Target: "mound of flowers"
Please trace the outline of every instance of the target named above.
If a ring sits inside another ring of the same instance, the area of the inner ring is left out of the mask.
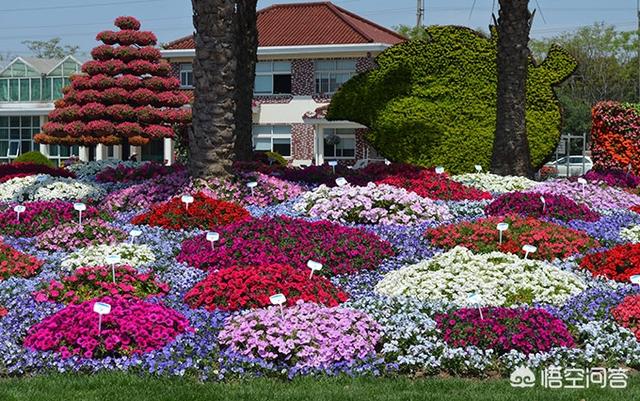
[[[113,280],[113,273],[111,267],[105,266],[85,267],[77,269],[72,275],[63,277],[60,281],[52,280],[45,284],[34,296],[37,301],[42,302],[47,301],[68,304],[78,304],[96,298],[106,296],[118,296],[126,298],[136,298],[143,299],[151,296],[164,295],[169,291],[169,286],[165,283],[156,280],[154,273],[140,273],[129,265],[115,266],[115,284]]]
[[[483,191],[494,193],[502,193],[514,191],[522,191],[533,187],[538,183],[525,177],[515,176],[502,176],[489,173],[468,173],[466,174],[456,175],[451,177],[451,179],[467,186],[473,187]]]
[[[541,259],[551,261],[557,258],[564,259],[579,253],[585,253],[591,249],[601,246],[597,241],[580,231],[568,228],[552,223],[546,222],[530,217],[508,216],[495,216],[472,221],[467,221],[428,229],[424,234],[434,245],[447,249],[462,246],[474,251],[482,253],[497,251],[508,253],[523,255],[522,247],[527,244],[537,246],[537,251],[529,255],[530,258]],[[496,228],[498,223],[509,223],[509,227],[502,235],[502,243],[499,242],[499,232]]]
[[[96,175],[103,170],[107,168],[114,168],[121,165],[123,166],[132,167],[139,166],[141,162],[134,161],[104,160],[84,162],[81,162],[77,159],[71,159],[71,163],[65,168],[74,173],[78,178],[87,180],[91,179],[94,180]]]
[[[626,227],[620,230],[620,231],[619,235],[622,240],[633,243],[639,243],[640,241],[640,225],[635,225],[627,227]]]
[[[311,303],[299,303],[298,305],[284,308],[282,314],[277,307],[256,310],[245,314],[229,317],[219,335],[219,343],[232,353],[249,358],[258,358],[268,362],[302,368],[317,368],[341,362],[356,362],[375,356],[377,343],[380,337],[380,326],[366,314],[351,309],[336,307],[330,308]]]
[[[181,165],[166,166],[156,162],[145,162],[136,166],[131,166],[124,164],[119,164],[115,166],[109,166],[97,173],[95,177],[98,182],[120,182],[141,181],[155,178],[171,174],[185,169],[185,167]]]
[[[173,197],[184,192],[188,192],[191,188],[190,180],[187,171],[183,171],[145,181],[141,183],[132,185],[109,193],[105,198],[103,202],[105,209],[112,211],[119,211],[138,210],[147,208],[156,203],[164,202]]]
[[[445,341],[452,347],[463,348],[472,346],[487,350],[492,350],[499,355],[507,354],[513,350],[526,354],[530,354],[550,351],[553,347],[564,347],[571,348],[575,347],[575,341],[564,323],[543,309],[498,308],[483,308],[481,317],[477,308],[461,309],[452,313],[437,315],[435,319]]]
[[[623,299],[621,303],[611,310],[611,312],[614,318],[619,324],[633,332],[636,338],[640,341],[640,295],[629,295]]]
[[[327,276],[353,273],[363,270],[371,270],[377,268],[383,259],[394,255],[390,243],[382,240],[376,235],[359,229],[343,227],[326,221],[312,222],[284,217],[249,220],[230,225],[219,231],[220,239],[213,250],[205,235],[201,235],[183,242],[177,260],[203,270],[220,269],[237,265],[244,266],[253,266],[274,263],[291,265],[308,273],[307,262],[313,260],[323,264],[323,269],[317,272],[318,275]]]
[[[599,214],[590,210],[587,206],[577,204],[572,200],[563,195],[558,195],[534,192],[512,192],[501,195],[485,208],[486,215],[500,216],[516,214],[518,215],[534,217],[547,217],[565,221],[575,220],[596,221],[600,218]]]
[[[624,188],[637,188],[640,184],[640,177],[637,176],[619,169],[606,169],[602,170],[590,170],[582,177],[588,181],[601,182],[607,185]]]
[[[3,234],[18,237],[32,237],[44,232],[55,226],[79,219],[78,218],[78,212],[74,210],[73,204],[68,202],[58,201],[39,201],[37,202],[30,202],[25,204],[25,211],[20,214],[19,221],[17,214],[12,207],[8,207],[0,213],[0,232]],[[99,213],[97,209],[88,205],[86,209],[83,213],[83,218],[90,218],[97,217]]]
[[[636,205],[640,205],[640,196],[612,187],[604,186],[591,182],[583,184],[576,181],[560,180],[552,180],[537,185],[532,191],[544,193],[548,194],[563,195],[568,197],[578,204],[583,204],[589,206],[592,210],[599,211],[608,211],[614,209],[627,209],[632,206]]]
[[[272,294],[281,293],[287,297],[287,305],[293,306],[299,301],[318,303],[327,306],[336,306],[348,299],[347,294],[337,288],[326,278],[317,276],[312,277],[306,272],[288,265],[276,264],[254,266],[235,266],[218,270],[209,274],[204,280],[196,284],[185,296],[185,302],[193,308],[204,308],[211,311],[218,310],[233,311],[241,309],[249,309],[262,308],[271,305],[269,298]]]
[[[236,204],[211,198],[199,192],[193,196],[194,201],[187,208],[179,196],[167,202],[153,206],[149,212],[133,217],[132,224],[156,226],[174,230],[191,229],[214,229],[228,224],[246,219],[250,217],[249,212]]]
[[[70,305],[30,328],[24,342],[25,347],[35,350],[56,352],[63,358],[78,356],[84,358],[97,359],[147,353],[161,348],[175,340],[176,336],[191,330],[188,320],[182,315],[174,310],[158,304],[149,303],[134,298],[104,297],[74,305]],[[111,312],[102,317],[101,332],[98,326],[98,314],[93,311],[95,302],[103,302],[111,305]]]
[[[591,254],[584,257],[580,262],[580,267],[588,270],[595,276],[603,276],[614,281],[628,282],[630,277],[634,275],[640,274],[640,244],[622,244],[601,252]]]
[[[6,244],[0,242],[0,281],[13,277],[21,277],[25,278],[35,276],[43,263],[43,262],[32,256],[23,253]]]
[[[56,226],[40,234],[36,238],[36,246],[40,249],[53,252],[73,250],[86,247],[92,245],[107,244],[112,245],[127,239],[127,233],[101,220],[93,219],[83,222],[81,226],[78,222],[72,222]]]
[[[401,188],[383,184],[379,185],[370,182],[366,187],[347,185],[340,187],[330,188],[324,185],[304,194],[294,206],[295,210],[302,212],[309,216],[341,222],[368,224],[416,224],[431,220],[445,220],[452,217],[446,205],[442,205]]]
[[[389,176],[378,181],[375,183],[389,185],[408,190],[426,198],[457,201],[466,200],[484,200],[493,198],[490,193],[470,187],[468,187],[456,181],[450,180],[446,174],[438,174],[433,170],[425,170],[427,169],[411,174],[401,174]]]
[[[111,255],[118,255],[121,259],[120,264],[138,267],[154,262],[156,258],[152,250],[146,245],[126,243],[121,243],[114,245],[105,245],[107,244],[94,245],[82,248],[68,255],[61,263],[61,267],[66,270],[74,270],[81,267],[90,266],[103,266],[108,265],[107,257]]]
[[[211,197],[232,202],[246,206],[253,205],[263,207],[284,202],[291,199],[295,198],[307,190],[301,185],[275,177],[259,173],[245,173],[230,179],[222,179],[216,178],[206,181],[203,189],[203,193]],[[253,192],[247,185],[250,182],[256,182],[257,186],[253,188]]]
[[[481,297],[481,305],[502,306],[525,303],[544,302],[554,304],[560,304],[585,288],[584,283],[574,274],[560,269],[546,262],[520,258],[516,255],[494,252],[483,254],[476,254],[463,247],[457,247],[447,252],[436,256],[431,259],[387,273],[374,289],[378,294],[389,296],[409,296],[424,300],[444,301],[462,306],[471,306],[477,304],[476,300],[469,300],[470,294],[474,293]]]
[[[0,201],[18,202],[35,201],[42,201],[61,200],[90,202],[102,199],[106,194],[105,190],[96,185],[70,178],[53,177],[45,174],[40,174],[23,177],[13,178],[0,184]]]
[[[63,168],[54,168],[43,164],[27,162],[12,163],[7,163],[0,165],[0,184],[14,178],[20,177],[24,177],[32,175],[45,174],[54,177],[58,177],[75,178],[75,174],[72,172]]]

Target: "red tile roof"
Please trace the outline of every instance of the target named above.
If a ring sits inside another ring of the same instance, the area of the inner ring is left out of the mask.
[[[263,47],[276,46],[290,46],[340,44],[378,43],[394,44],[402,42],[406,39],[399,34],[350,12],[329,2],[312,2],[310,3],[276,4],[258,11],[257,18],[258,38],[259,46]],[[165,44],[164,49],[195,49],[194,37],[190,35]]]

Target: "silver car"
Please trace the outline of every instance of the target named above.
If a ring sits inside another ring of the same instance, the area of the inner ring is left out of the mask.
[[[581,156],[569,156],[568,165],[567,162],[567,157],[563,157],[555,161],[547,163],[545,166],[551,167],[557,169],[557,175],[562,177],[571,176],[578,176],[582,175],[588,171],[593,167],[592,159],[588,156]]]

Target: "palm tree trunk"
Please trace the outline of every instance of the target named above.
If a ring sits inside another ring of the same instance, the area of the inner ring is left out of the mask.
[[[233,160],[246,160],[251,157],[251,106],[257,48],[256,7],[257,0],[192,0],[196,52],[193,65],[194,82],[195,86],[193,108],[192,129],[189,136],[190,155],[189,160],[189,169],[194,177],[223,176],[230,174]]]
[[[492,172],[502,175],[511,175],[532,176],[532,171],[526,128],[525,112],[526,108],[526,89],[527,69],[530,52],[528,48],[530,25],[532,15],[528,9],[528,0],[499,0],[500,7],[497,28],[498,39],[497,62],[498,81],[497,86],[497,109],[496,132],[494,141],[491,168]]]

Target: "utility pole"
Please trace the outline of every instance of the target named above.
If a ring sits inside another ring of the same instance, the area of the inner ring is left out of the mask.
[[[416,28],[421,28],[423,25],[424,14],[425,8],[425,0],[417,0],[417,21]],[[640,3],[640,0],[637,1]],[[639,11],[639,15],[640,17],[640,13]]]

